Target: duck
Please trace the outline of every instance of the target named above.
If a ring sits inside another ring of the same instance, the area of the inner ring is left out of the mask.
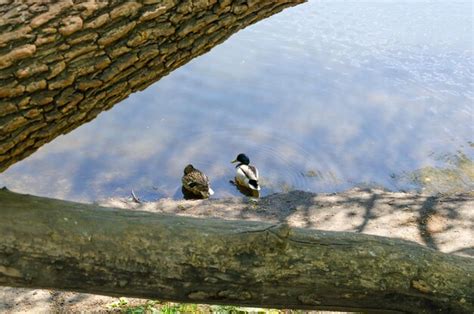
[[[255,191],[260,191],[261,188],[258,182],[259,177],[259,173],[257,168],[250,164],[250,160],[248,156],[244,153],[240,153],[231,163],[238,163],[236,166],[236,174],[235,179],[237,184],[248,189]]]
[[[207,176],[199,170],[195,168],[192,164],[188,164],[184,169],[184,174],[182,178],[183,195],[184,193],[186,198],[208,199],[215,192],[211,189],[209,180]]]

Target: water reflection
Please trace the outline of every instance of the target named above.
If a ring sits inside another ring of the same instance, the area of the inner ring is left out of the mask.
[[[473,148],[465,145],[473,139],[474,72],[471,3],[407,2],[359,3],[311,1],[242,31],[209,53],[174,72],[142,93],[136,94],[93,121],[41,148],[37,153],[0,174],[0,183],[16,191],[74,200],[89,201],[110,196],[128,196],[132,187],[144,200],[165,197],[182,197],[180,179],[185,164],[192,163],[208,175],[218,198],[241,194],[228,182],[233,178],[234,168],[227,162],[244,150],[260,168],[262,195],[295,189],[323,192],[340,191],[359,184],[379,185],[393,190],[417,188],[410,180],[395,180],[392,174],[409,173],[425,167],[445,167],[447,162],[436,158],[441,154],[455,154],[459,149],[471,161],[474,155]]]

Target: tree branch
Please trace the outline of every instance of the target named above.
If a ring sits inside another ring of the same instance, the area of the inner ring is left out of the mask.
[[[58,136],[64,134],[93,119],[101,112],[109,109],[132,93],[143,89],[192,59],[208,51],[241,29],[291,6],[301,3],[306,0],[266,0],[262,1],[214,0],[193,1],[163,0],[144,0],[135,2],[126,0],[102,1],[97,0],[81,1],[63,0],[58,2],[48,1],[34,1],[29,4],[22,1],[3,1],[0,5],[0,173],[12,164],[28,156],[41,146]]]

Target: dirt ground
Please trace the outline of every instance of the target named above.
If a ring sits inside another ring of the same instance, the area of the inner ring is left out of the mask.
[[[199,217],[215,217],[232,220],[236,219],[272,222],[286,222],[292,226],[324,230],[356,232],[398,238],[413,241],[438,251],[466,256],[474,258],[474,192],[461,194],[433,196],[409,193],[396,193],[373,189],[353,189],[342,193],[316,194],[299,191],[271,195],[260,199],[235,198],[216,200],[178,201],[163,199],[157,202],[137,203],[127,199],[107,199],[97,203],[103,206],[168,213]],[[108,305],[117,302],[117,298],[68,292],[33,289],[0,288],[0,313],[98,312],[114,311]],[[129,304],[145,303],[143,299],[128,299]]]

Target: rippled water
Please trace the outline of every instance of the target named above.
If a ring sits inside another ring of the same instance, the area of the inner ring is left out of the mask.
[[[473,144],[474,109],[473,6],[471,2],[399,1],[367,2],[311,1],[291,9],[242,31],[210,52],[179,69],[141,93],[135,94],[89,123],[43,147],[35,154],[0,174],[0,183],[16,191],[66,199],[88,201],[111,196],[126,196],[133,189],[143,198],[180,197],[180,180],[184,166],[190,162],[207,173],[212,181],[216,198],[240,194],[229,182],[235,172],[230,162],[238,152],[246,152],[259,168],[262,178],[263,194],[294,189],[324,192],[340,191],[355,186],[380,186],[393,190],[428,188],[429,192],[445,191],[456,185],[458,190],[474,189]]]

